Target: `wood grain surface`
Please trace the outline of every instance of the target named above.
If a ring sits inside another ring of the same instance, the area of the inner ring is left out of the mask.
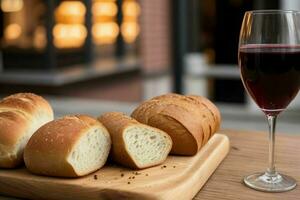
[[[229,150],[229,140],[225,135],[219,134],[215,134],[201,150],[198,154],[192,157],[174,156],[169,156],[166,162],[162,165],[144,170],[136,171],[129,170],[118,166],[107,166],[91,175],[82,178],[74,179],[67,179],[36,176],[28,173],[26,169],[4,170],[0,170],[0,194],[10,196],[33,199],[57,199],[72,200],[81,199],[85,200],[102,199],[172,199],[178,199],[182,200],[187,199],[191,199],[194,197],[227,154]]]
[[[246,187],[242,182],[243,176],[256,172],[261,172],[266,170],[268,161],[268,137],[267,133],[226,130],[221,132],[229,136],[231,144],[231,151],[199,193],[196,195],[195,200],[296,200],[300,199],[300,136],[281,134],[276,134],[276,164],[278,171],[294,177],[297,181],[298,185],[294,190],[283,193],[268,193],[256,191]],[[299,127],[299,134],[300,132],[300,125]]]

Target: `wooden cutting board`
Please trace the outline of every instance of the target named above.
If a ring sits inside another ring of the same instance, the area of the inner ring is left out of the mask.
[[[81,178],[73,179],[67,179],[47,177],[33,175],[27,172],[25,168],[10,170],[0,170],[0,194],[3,195],[33,199],[51,199],[55,200],[59,199],[70,200],[122,199],[178,199],[182,200],[187,199],[192,199],[198,192],[221,162],[226,156],[229,151],[229,141],[226,135],[220,134],[215,134],[201,150],[198,154],[192,157],[176,156],[169,156],[166,162],[162,165],[143,170],[136,171],[130,170],[116,166],[109,165],[90,175]]]

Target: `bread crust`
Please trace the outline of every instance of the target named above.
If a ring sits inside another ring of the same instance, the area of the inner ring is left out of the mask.
[[[15,146],[22,136],[23,135],[19,133],[23,133],[24,131],[28,131],[29,127],[27,121],[27,119],[23,116],[11,111],[7,111],[9,112],[1,112],[0,115],[0,149],[0,158],[1,162],[0,163],[0,167],[5,168],[10,168],[14,167],[20,163],[22,163],[22,152],[17,152],[17,150]]]
[[[171,152],[172,154],[181,155],[195,155],[199,150],[219,128],[221,119],[219,110],[206,98],[192,95],[185,96],[173,93],[158,96],[144,102],[134,110],[131,116],[141,123],[147,124],[166,131],[171,137],[173,141],[173,146]],[[181,141],[186,141],[184,146]]]
[[[47,122],[53,119],[53,111],[50,105],[46,100],[39,96],[31,93],[19,93],[6,97],[0,101],[0,168],[13,168],[19,166],[23,161],[23,150],[29,138],[37,128]]]
[[[107,112],[109,113],[104,113],[104,114],[97,118],[107,129],[111,136],[112,142],[111,154],[113,159],[113,160],[122,165],[132,168],[138,168],[138,167],[134,161],[129,154],[129,153],[125,147],[125,143],[123,139],[124,130],[130,125],[138,124],[138,122],[126,116],[125,114],[117,112]]]
[[[150,126],[157,127],[162,130],[169,134],[172,139],[173,144],[180,142],[181,145],[178,145],[172,148],[171,153],[178,155],[192,155],[194,154],[190,152],[197,152],[198,148],[197,142],[194,136],[179,122],[175,119],[167,115],[159,114],[156,115],[149,119],[148,123]]]
[[[186,124],[187,119],[194,118],[194,123],[189,123],[185,126],[187,127],[194,125],[202,128],[202,138],[199,134],[199,130],[198,132],[191,132],[196,137],[194,138],[198,138],[196,141],[201,144],[198,144],[198,150],[206,143],[214,131],[215,124],[214,123],[214,119],[209,110],[200,103],[200,104],[192,99],[191,99],[186,96],[170,93],[171,94],[167,94],[153,98],[154,99],[160,100],[164,102],[169,102],[171,105],[174,104],[184,108],[187,110],[189,114],[184,118],[186,119],[179,120],[181,123]],[[177,114],[178,112],[170,107],[171,108],[167,110],[171,110],[174,112],[173,113]],[[174,154],[178,154],[175,151]],[[187,116],[190,115],[191,117]]]
[[[111,136],[112,142],[112,149],[111,153],[113,158],[113,160],[122,165],[133,169],[141,169],[160,164],[161,162],[154,163],[150,164],[147,166],[139,166],[131,156],[126,147],[126,145],[124,141],[124,135],[126,131],[125,132],[126,129],[131,127],[132,126],[137,126],[149,128],[149,126],[140,123],[134,119],[125,115],[124,113],[116,112],[109,112],[102,115],[97,119],[108,129],[108,130]],[[153,127],[151,127],[151,128],[168,136],[167,134],[160,130]],[[171,143],[172,142],[170,137],[169,139]]]
[[[200,96],[194,95],[187,95],[188,98],[191,98],[205,105],[213,116],[215,123],[213,134],[219,130],[221,125],[222,117],[221,119],[221,114],[219,110],[211,101],[206,98]]]
[[[42,97],[38,95],[31,93],[17,93],[4,98],[0,103],[0,109],[3,108],[8,108],[15,109],[26,112],[26,113],[33,114],[36,112],[45,112],[52,116],[53,119],[53,111],[51,105]]]
[[[103,125],[95,119],[89,116],[85,115],[75,115],[73,116],[66,116],[62,118],[52,121],[39,128],[30,139],[25,149],[24,154],[24,159],[27,169],[31,172],[35,174],[52,176],[67,177],[76,177],[82,175],[76,173],[72,166],[67,160],[68,156],[75,145],[79,142],[81,137],[86,134],[89,129],[96,127],[103,129],[107,132],[107,131]]]

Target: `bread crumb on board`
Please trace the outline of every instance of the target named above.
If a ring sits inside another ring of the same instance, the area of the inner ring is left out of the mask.
[[[136,172],[131,172],[135,175],[141,175],[141,173],[139,172],[134,171]]]
[[[127,177],[127,180],[131,180],[126,183],[128,184],[132,184],[130,183],[135,180],[132,179],[136,179],[136,176],[140,175],[149,176],[149,173],[144,173],[136,171],[128,172],[131,174],[133,174],[133,176],[126,176],[130,174],[127,174],[122,170],[120,170],[121,174],[120,172],[120,176],[119,178]],[[98,180],[98,176],[96,173],[93,177],[94,180]],[[160,168],[163,169],[167,168],[168,166],[166,165],[161,165]],[[169,166],[169,167],[174,168],[176,168],[176,165],[171,165],[173,166]],[[116,178],[115,176],[114,180],[118,180],[117,176]]]
[[[234,150],[240,150],[240,149],[234,146],[230,147]]]

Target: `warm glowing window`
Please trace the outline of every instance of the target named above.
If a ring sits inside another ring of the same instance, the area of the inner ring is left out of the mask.
[[[56,24],[53,30],[54,40],[54,45],[58,48],[72,48],[81,47],[84,43],[87,36],[87,31],[85,26],[81,24]]]
[[[104,23],[95,23],[92,28],[92,35],[93,33],[95,43],[100,44],[111,44],[115,42],[117,37],[119,33],[119,28],[116,22],[106,22]]]
[[[122,5],[123,21],[120,28],[118,27],[116,21],[117,12],[119,12],[115,0],[94,0],[92,8],[93,20],[93,24],[92,33],[95,44],[114,44],[120,31],[126,43],[133,43],[136,39],[139,34],[140,30],[138,22],[138,18],[140,14],[140,6],[136,1],[132,0],[124,0]]]
[[[139,34],[140,30],[140,28],[138,22],[138,18],[140,14],[140,7],[138,3],[136,1],[132,0],[125,0],[123,4],[122,5],[123,17],[123,21],[121,27],[121,33],[126,43],[131,43],[135,42],[136,39]]]
[[[113,18],[117,15],[117,11],[118,11],[116,3],[113,1],[97,1],[93,3],[92,12],[93,16],[96,18],[100,18],[99,20],[103,19],[105,17],[109,17]]]
[[[10,24],[5,28],[4,32],[4,36],[6,40],[15,40],[19,38],[22,32],[22,29],[20,25],[15,23],[11,24]]]
[[[99,45],[104,45],[116,43],[115,42],[119,33],[119,28],[116,21],[116,18],[118,10],[116,3],[114,0],[94,0],[93,3],[92,7],[93,21],[92,34],[94,42]]]
[[[84,25],[85,19],[86,9],[83,3],[79,1],[64,1],[59,4],[55,11],[56,24],[53,29],[54,41],[54,45],[58,48],[75,48],[83,46],[84,43],[87,36],[87,30]]]
[[[16,12],[20,11],[23,7],[23,3],[24,4],[23,0],[1,0],[1,10],[4,12]]]

